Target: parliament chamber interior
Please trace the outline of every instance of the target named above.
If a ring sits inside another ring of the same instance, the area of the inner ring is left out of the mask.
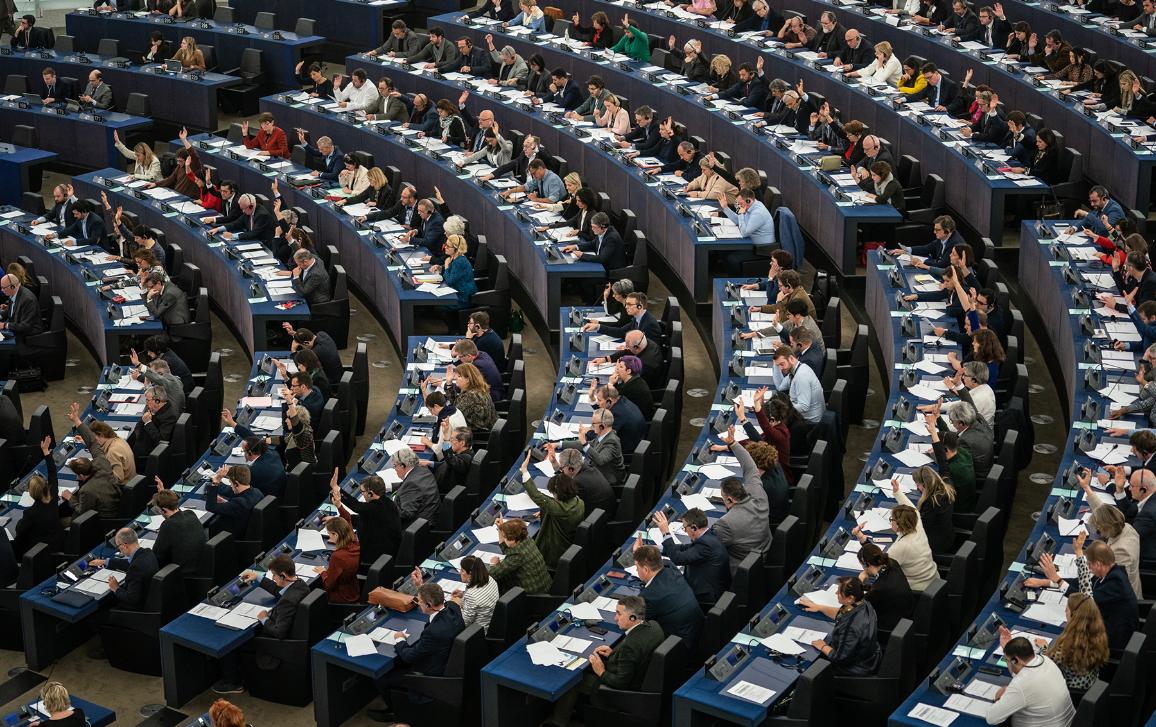
[[[1156,145],[1156,0],[561,0],[98,0],[90,6],[8,0],[0,10],[0,517],[0,701],[6,725],[498,725],[877,726],[1156,727],[1156,521],[1156,310],[1152,212]]]

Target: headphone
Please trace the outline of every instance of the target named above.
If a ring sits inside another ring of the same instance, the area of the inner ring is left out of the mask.
[[[638,619],[637,615],[631,614],[627,618],[631,621],[637,621]]]

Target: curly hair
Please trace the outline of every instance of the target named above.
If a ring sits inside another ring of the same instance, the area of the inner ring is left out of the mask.
[[[765,472],[773,469],[778,463],[778,451],[770,444],[763,441],[750,440],[748,439],[741,444],[747,450],[754,462],[757,468]]]
[[[981,329],[973,334],[973,342],[977,344],[978,349],[975,354],[974,359],[987,363],[993,362],[1002,363],[1006,360],[1006,354],[995,333],[989,329]]]
[[[1109,656],[1108,640],[1103,620],[1099,610],[1091,596],[1083,593],[1075,593],[1069,596],[1067,607],[1068,618],[1063,631],[1047,649],[1043,652],[1075,673],[1086,673],[1098,669],[1108,662]]]

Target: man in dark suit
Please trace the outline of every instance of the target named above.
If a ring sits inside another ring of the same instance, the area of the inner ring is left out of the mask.
[[[928,84],[919,91],[904,96],[900,101],[917,102],[925,102],[937,111],[946,112],[954,116],[959,114],[963,110],[964,99],[957,84],[939,72],[935,64],[927,61],[920,69]]]
[[[579,494],[585,505],[585,512],[589,513],[595,509],[602,509],[612,519],[617,511],[618,502],[611,484],[596,466],[588,466],[581,450],[576,448],[567,448],[555,453],[555,444],[546,445],[557,470],[573,479],[578,486]]]
[[[331,501],[338,509],[339,515],[349,520],[357,531],[361,549],[362,562],[373,563],[383,555],[395,556],[400,542],[402,529],[399,512],[395,503],[388,495],[384,481],[378,475],[370,475],[362,479],[358,484],[363,500],[359,500],[341,490],[338,481],[338,472],[335,467],[333,478],[330,483]]]
[[[35,27],[36,17],[30,13],[21,17],[19,25],[10,40],[10,44],[13,49],[25,50],[42,49],[47,49],[49,30]]]
[[[578,437],[563,444],[564,448],[579,448],[584,451],[586,462],[599,471],[604,479],[612,485],[623,483],[627,475],[623,457],[623,444],[614,429],[615,420],[613,414],[609,409],[597,408],[592,413],[590,427],[582,423],[579,427]]]
[[[859,185],[866,190],[874,192],[874,186],[870,176],[870,169],[873,164],[880,161],[888,163],[892,169],[896,168],[890,153],[884,148],[879,137],[872,135],[866,135],[861,142],[864,156],[858,164],[852,166],[851,172],[858,180]]]
[[[973,11],[968,6],[965,0],[953,0],[952,7],[954,12],[939,26],[939,30],[952,30],[960,41],[965,42],[980,39],[982,31],[979,20]]]
[[[978,102],[987,104],[987,108],[977,121],[970,126],[964,127],[960,130],[963,135],[975,142],[980,143],[1001,144],[1008,134],[1008,125],[1002,114],[997,96],[988,92],[979,92],[976,96]]]
[[[435,479],[441,492],[448,492],[455,486],[464,486],[470,473],[474,455],[472,447],[472,431],[466,427],[460,427],[450,431],[448,419],[442,419],[442,432],[437,445],[426,436],[423,441],[434,455],[434,461],[421,460],[422,464],[432,464]],[[443,449],[440,445],[441,442],[449,443],[449,449]]]
[[[339,175],[345,169],[343,152],[334,143],[330,137],[324,136],[317,139],[316,145],[309,144],[304,129],[297,129],[297,135],[298,141],[304,148],[308,159],[320,159],[323,169],[313,171],[313,176],[317,177],[323,181],[337,184]]]
[[[312,377],[309,372],[299,370],[291,376],[286,392],[296,399],[310,413],[310,421],[316,423],[314,428],[319,427],[323,408],[325,404],[325,397],[319,389],[313,385]]]
[[[623,632],[623,636],[613,648],[607,645],[597,646],[588,658],[592,673],[584,674],[581,683],[561,696],[555,704],[552,717],[543,724],[554,727],[567,727],[579,697],[594,694],[601,685],[620,690],[640,690],[653,652],[663,643],[665,636],[662,626],[656,620],[647,620],[648,604],[644,599],[637,596],[627,596],[618,600],[615,609],[615,624]]]
[[[1136,31],[1141,31],[1150,36],[1156,36],[1156,0],[1144,0],[1142,4],[1143,12],[1134,22],[1132,29]]]
[[[219,223],[223,227],[235,222],[244,215],[239,203],[239,197],[237,193],[237,183],[231,180],[224,180],[217,185],[222,201],[222,206],[220,215],[206,217],[202,220],[207,224]]]
[[[400,187],[397,201],[388,208],[375,211],[358,220],[363,221],[374,222],[392,220],[398,224],[411,228],[417,228],[420,224],[420,218],[417,212],[417,190],[411,183],[403,182]]]
[[[68,85],[61,81],[53,68],[49,67],[42,70],[42,86],[39,92],[40,96],[46,105],[64,101],[74,97],[76,91]]]
[[[582,104],[582,95],[576,84],[571,83],[569,75],[564,68],[560,67],[551,72],[550,92],[542,98],[542,102],[555,104],[562,107],[566,111],[572,111]]]
[[[654,523],[662,535],[662,554],[675,565],[683,567],[686,580],[702,608],[709,611],[730,582],[729,555],[725,546],[709,528],[708,518],[700,508],[691,508],[685,512],[681,518],[685,534],[676,538],[671,532],[670,524],[662,511],[655,512]]]
[[[34,224],[40,224],[46,222],[52,222],[62,227],[66,226],[73,221],[72,209],[77,200],[74,194],[71,184],[57,184],[53,190],[54,207],[36,220]]]
[[[332,301],[330,278],[325,266],[312,250],[298,249],[293,255],[295,266],[291,272],[293,289],[304,298],[309,305],[316,305]]]
[[[181,380],[183,388],[187,395],[194,387],[194,381],[187,365],[170,347],[164,336],[156,335],[145,339],[145,363],[160,359],[167,362],[171,373]]]
[[[306,348],[314,352],[320,361],[327,378],[330,382],[338,382],[344,372],[343,366],[335,342],[329,334],[323,331],[315,333],[308,329],[304,328],[293,329],[289,323],[284,323],[283,327],[291,337],[291,349],[294,353],[300,348]]]
[[[536,159],[545,159],[546,155],[545,150],[541,147],[538,137],[528,134],[523,141],[522,153],[512,158],[510,162],[498,167],[490,174],[478,178],[483,181],[495,178],[499,178],[508,175],[522,183],[527,180],[530,163]]]
[[[152,550],[156,556],[158,565],[162,567],[171,563],[177,563],[186,577],[196,573],[199,561],[206,542],[206,531],[193,511],[180,509],[178,494],[172,490],[160,489],[153,499],[153,503],[159,510],[164,520],[160,526]]]
[[[141,420],[129,438],[135,457],[147,457],[157,445],[171,440],[173,430],[179,415],[169,402],[164,388],[160,386],[150,386],[145,388],[145,398],[146,410],[142,415]]]
[[[216,515],[209,524],[213,533],[228,532],[238,539],[245,535],[252,510],[265,496],[260,490],[252,486],[252,476],[248,465],[223,465],[213,477],[211,490],[206,496],[206,510]],[[227,474],[229,481],[228,490],[222,492],[219,487]],[[231,496],[226,497],[226,492]]]
[[[425,467],[420,465],[416,454],[408,447],[403,447],[391,457],[390,466],[401,481],[394,488],[394,499],[397,504],[403,528],[407,527],[416,519],[423,518],[432,522],[440,506],[441,498],[434,475]]]
[[[1011,158],[1009,162],[1016,161],[1022,166],[1030,166],[1037,151],[1035,139],[1035,130],[1027,125],[1026,115],[1022,112],[1017,110],[1009,113],[1006,120],[1008,131],[1002,143]]]
[[[647,424],[638,407],[630,400],[620,395],[616,388],[608,385],[599,387],[594,390],[592,398],[598,407],[608,412],[614,418],[605,424],[613,427],[620,440],[623,454],[633,453],[647,435]]]
[[[754,69],[747,63],[739,65],[737,82],[728,89],[720,90],[718,99],[734,99],[736,103],[753,108],[761,109],[765,102],[767,90],[763,82],[756,77]]]
[[[115,557],[106,562],[109,569],[125,572],[123,583],[113,575],[109,577],[108,585],[119,607],[130,609],[140,609],[145,605],[152,577],[159,571],[157,556],[151,550],[140,546],[136,532],[131,528],[122,528],[114,535],[114,544],[120,557]],[[102,559],[96,559],[90,563],[98,568],[107,565]]]
[[[703,621],[703,612],[691,588],[675,567],[666,568],[659,549],[652,545],[642,545],[639,538],[634,544],[634,559],[639,579],[644,582],[639,595],[645,600],[647,612],[652,620],[657,621],[667,635],[679,636],[688,644],[694,643]]]
[[[622,337],[631,330],[638,330],[644,333],[646,337],[654,341],[660,341],[662,337],[662,328],[660,322],[647,309],[647,298],[645,293],[633,292],[626,296],[624,303],[625,310],[630,319],[625,326],[619,327],[593,322],[586,323],[583,327],[583,331],[596,331],[601,334],[617,337]]]
[[[73,221],[60,232],[49,232],[45,235],[46,239],[61,238],[59,239],[73,238],[76,246],[95,245],[102,245],[106,234],[104,222],[100,215],[94,214],[95,210],[87,200],[77,200],[72,209]]]
[[[1137,598],[1123,566],[1117,564],[1114,552],[1106,542],[1096,541],[1087,546],[1085,554],[1083,547],[1084,535],[1073,543],[1077,558],[1078,586],[1080,591],[1092,597],[1100,611],[1107,634],[1109,648],[1116,653],[1122,650],[1139,624]],[[1059,583],[1061,579],[1049,555],[1040,558],[1040,565],[1051,585]],[[1027,583],[1038,583],[1043,579],[1033,579]]]
[[[456,41],[458,52],[457,57],[447,61],[438,68],[439,72],[445,73],[454,72],[469,73],[484,78],[490,77],[492,68],[489,54],[485,49],[473,45],[469,38],[463,36]]]
[[[240,196],[239,204],[242,214],[232,222],[226,225],[218,225],[209,230],[214,234],[222,231],[224,239],[256,240],[268,245],[272,239],[277,226],[272,214],[262,206],[258,204],[254,194],[244,194]]]
[[[416,228],[405,234],[409,237],[409,242],[416,247],[421,247],[428,251],[435,260],[444,255],[443,248],[446,238],[444,230],[444,219],[438,211],[433,201],[429,199],[424,199],[417,203],[417,212],[421,222],[420,229]]]
[[[1122,205],[1111,198],[1107,188],[1101,185],[1095,185],[1089,191],[1089,204],[1090,210],[1077,209],[1074,214],[1080,221],[1079,226],[1084,229],[1090,229],[1098,235],[1105,236],[1109,234],[1109,229],[1117,226],[1126,216]]]
[[[1003,48],[1013,28],[1003,13],[1002,5],[996,3],[999,13],[990,6],[982,6],[977,13],[980,26],[974,39],[990,48]]]
[[[504,343],[501,337],[491,328],[489,312],[484,311],[476,311],[470,315],[465,336],[473,341],[478,350],[488,354],[499,371],[506,371],[508,365]]]
[[[945,269],[951,265],[950,255],[953,247],[966,243],[957,229],[956,221],[950,215],[941,215],[933,220],[933,233],[934,239],[928,244],[901,248],[908,254],[917,257],[925,258],[924,265],[931,268]]]
[[[424,583],[418,589],[416,599],[419,608],[429,621],[414,644],[407,641],[409,635],[404,632],[396,632],[394,637],[401,640],[395,645],[395,659],[402,667],[391,672],[383,685],[383,697],[387,697],[389,687],[400,683],[400,678],[409,672],[417,672],[430,676],[440,676],[444,674],[455,639],[465,628],[460,607],[452,601],[447,600],[441,586],[436,583]],[[367,713],[371,720],[381,722],[393,722],[393,716],[388,709],[369,709]]]
[[[289,636],[300,604],[310,592],[308,585],[297,577],[294,562],[289,554],[279,554],[270,562],[267,579],[260,572],[249,571],[241,575],[241,580],[258,582],[258,587],[278,598],[272,609],[259,611],[260,635],[283,640]],[[212,690],[218,694],[241,693],[244,687],[237,654],[232,653],[221,659],[222,678],[212,685]]]
[[[36,295],[30,290],[21,285],[19,279],[13,275],[3,275],[0,279],[0,295],[7,299],[6,303],[0,306],[0,329],[15,335],[20,343],[27,337],[42,333],[44,328]]]
[[[835,58],[835,65],[842,68],[845,73],[862,69],[875,61],[875,53],[873,44],[865,41],[859,31],[850,28],[845,35],[845,50]]]
[[[821,58],[835,58],[844,53],[846,49],[845,35],[846,31],[838,22],[834,13],[830,11],[823,11],[820,16],[820,26],[819,31],[808,45],[810,50],[818,53]]]
[[[1156,300],[1156,273],[1148,267],[1147,254],[1140,252],[1132,252],[1127,255],[1122,291],[1132,296],[1131,305],[1137,307],[1150,300]]]
[[[602,264],[607,273],[625,267],[626,263],[624,242],[618,232],[610,224],[609,216],[604,212],[598,212],[592,216],[590,223],[593,240],[565,247],[562,251],[572,253],[580,259],[590,262],[596,262]]]
[[[236,426],[237,433],[244,438],[241,445],[245,460],[249,467],[252,482],[256,484],[263,495],[273,495],[279,498],[284,496],[287,480],[284,463],[277,450],[269,446],[265,439],[243,426]]]
[[[808,365],[816,376],[821,378],[826,364],[826,354],[813,340],[812,332],[803,326],[797,326],[791,330],[789,336],[791,345],[796,349],[799,363]]]
[[[174,283],[168,280],[164,271],[158,268],[153,268],[147,275],[145,281],[146,296],[145,305],[150,315],[163,323],[166,331],[175,326],[189,323],[190,313],[186,294]]]

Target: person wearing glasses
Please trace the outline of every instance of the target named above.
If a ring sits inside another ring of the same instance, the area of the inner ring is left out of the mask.
[[[322,409],[325,403],[325,398],[319,390],[313,386],[312,377],[306,372],[298,371],[291,376],[290,385],[286,388],[284,398],[289,399],[289,394],[310,413],[310,421],[321,421]]]
[[[0,278],[0,292],[8,300],[0,306],[0,331],[16,335],[18,346],[25,337],[41,334],[44,329],[36,296],[21,284],[17,276],[9,274]]]

